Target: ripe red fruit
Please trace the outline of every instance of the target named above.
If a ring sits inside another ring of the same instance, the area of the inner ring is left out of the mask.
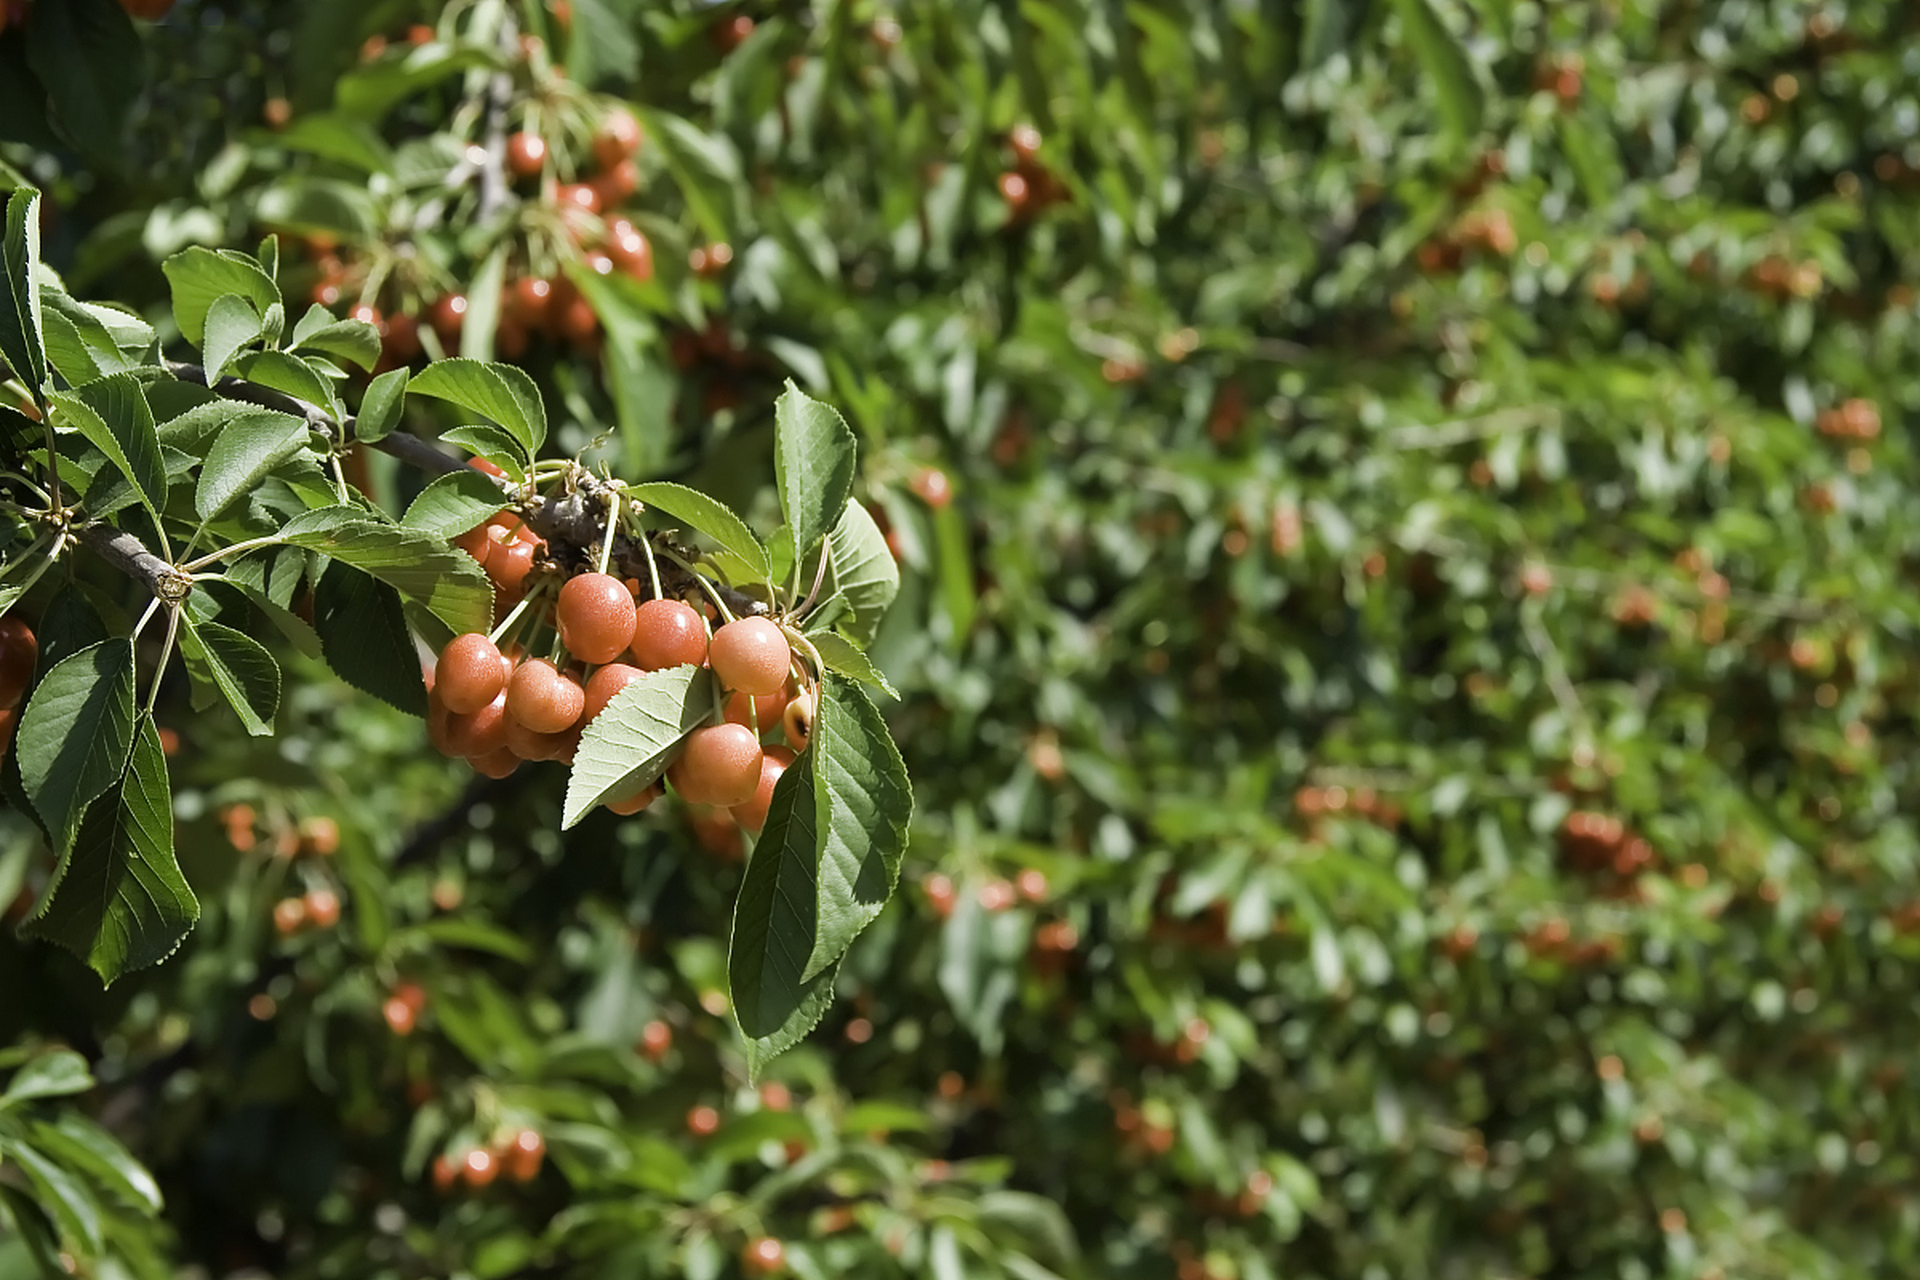
[[[998,186],[1003,199],[1010,208],[1016,212],[1024,208],[1028,201],[1030,192],[1028,180],[1018,173],[1009,172],[1002,174],[998,180]]]
[[[570,299],[558,312],[553,324],[559,335],[575,345],[589,344],[599,332],[599,320],[590,303],[584,298],[576,296]]]
[[[484,755],[470,758],[468,762],[475,771],[491,779],[498,780],[508,776],[521,764],[522,758],[514,752],[509,744]],[[515,726],[509,721],[508,726],[509,739]]]
[[[453,754],[474,758],[487,756],[505,746],[508,714],[507,695],[503,692],[476,712],[462,715],[449,711],[445,731],[445,739]]]
[[[1042,137],[1038,130],[1030,124],[1023,123],[1014,127],[1009,133],[1008,142],[1016,157],[1022,164],[1031,163],[1036,157],[1042,142]]]
[[[738,15],[716,26],[713,30],[713,39],[722,52],[730,52],[746,40],[755,28],[755,20],[745,15]]]
[[[561,184],[556,190],[555,199],[562,208],[573,207],[583,209],[587,212],[597,214],[601,209],[600,194],[592,185],[584,183]]]
[[[783,714],[782,721],[783,732],[790,746],[796,751],[805,751],[810,736],[814,717],[814,695],[810,692],[801,692],[790,701]]]
[[[37,664],[38,642],[31,629],[20,619],[9,616],[0,618],[0,710],[18,707],[31,681]]]
[[[415,1028],[417,1017],[415,1009],[404,1000],[396,996],[385,1001],[382,1007],[382,1015],[393,1034],[404,1037],[410,1035]]]
[[[455,293],[444,296],[435,302],[429,312],[429,322],[444,347],[450,350],[458,347],[468,305],[465,294]]]
[[[505,673],[498,648],[488,636],[478,633],[465,633],[450,641],[441,653],[436,669],[436,688],[447,709],[456,714],[472,714],[498,697],[505,682]]]
[[[517,597],[523,590],[536,553],[536,543],[515,539],[508,541],[496,541],[489,550],[484,567],[489,577],[499,589],[510,597]]]
[[[584,709],[585,693],[577,679],[570,674],[560,672],[546,659],[535,659],[518,667],[508,685],[506,696],[506,713],[522,726],[538,734],[558,734],[573,727]]]
[[[636,622],[631,651],[637,665],[648,672],[686,664],[699,665],[707,660],[709,643],[705,627],[699,613],[683,601],[656,599],[642,603],[636,611]]]
[[[334,892],[324,888],[310,891],[303,900],[305,916],[308,923],[318,929],[330,929],[338,924],[341,912],[340,900]]]
[[[507,302],[508,314],[530,330],[546,327],[550,319],[550,304],[554,288],[548,280],[537,277],[522,277],[513,283]]]
[[[730,812],[742,828],[757,834],[764,828],[774,788],[787,765],[769,753],[762,757],[758,784],[751,798],[744,803],[731,807]]]
[[[764,617],[747,617],[725,624],[714,633],[708,659],[724,687],[757,696],[779,693],[785,686],[792,663],[791,647],[779,625]]]
[[[290,102],[282,97],[271,97],[264,102],[262,110],[263,120],[270,129],[281,130],[291,121],[292,111]]]
[[[626,650],[633,639],[637,612],[631,594],[620,579],[604,573],[588,573],[575,576],[562,586],[556,603],[556,622],[562,643],[571,654],[589,664],[608,664]]]
[[[687,1123],[689,1131],[698,1137],[710,1136],[717,1131],[720,1125],[720,1116],[715,1108],[704,1104],[692,1108],[688,1114]]]
[[[539,134],[524,131],[513,134],[508,140],[506,150],[506,160],[509,170],[518,178],[526,179],[538,176],[543,170],[548,150],[544,140]]]
[[[276,903],[272,913],[275,930],[282,936],[290,936],[302,929],[306,923],[307,917],[305,901],[301,898],[286,898]]]
[[[750,1241],[743,1250],[741,1257],[743,1271],[749,1276],[764,1277],[774,1276],[785,1268],[784,1244],[777,1239],[770,1237],[760,1237]]]
[[[383,355],[393,364],[406,364],[420,355],[422,350],[418,334],[418,322],[412,315],[399,314],[388,317],[382,331]]]
[[[676,790],[689,802],[730,808],[750,801],[759,785],[763,755],[756,737],[741,725],[721,724],[700,727],[689,734],[679,759],[670,767],[669,776]]]
[[[942,469],[928,467],[917,471],[908,483],[912,492],[931,507],[937,509],[944,508],[950,504],[953,496],[951,480]]]
[[[608,810],[620,816],[630,816],[646,809],[664,793],[658,781],[642,787],[623,797],[611,797],[602,802]]]
[[[607,114],[593,140],[593,151],[596,161],[602,169],[611,169],[635,154],[643,140],[643,131],[637,119],[626,108],[616,108]]]
[[[598,669],[588,681],[585,688],[585,704],[581,722],[585,724],[592,722],[615,696],[630,683],[645,674],[640,668],[623,662],[611,662]]]
[[[620,203],[637,192],[640,186],[640,174],[637,166],[633,160],[624,160],[602,172],[591,184],[599,197],[602,208],[610,208]]]
[[[0,758],[3,758],[10,749],[17,728],[19,713],[17,708],[0,709]]]
[[[537,1176],[543,1163],[546,1147],[542,1135],[530,1129],[523,1129],[514,1136],[505,1153],[504,1162],[508,1176],[518,1182],[529,1182]]]
[[[443,1194],[451,1191],[459,1176],[459,1167],[452,1159],[442,1152],[434,1157],[431,1170],[431,1182],[435,1190]]]
[[[610,234],[607,252],[616,268],[632,279],[643,282],[651,279],[654,273],[653,255],[650,243],[642,232],[625,223],[616,223]]]
[[[730,723],[742,725],[761,733],[771,732],[780,722],[789,698],[784,688],[776,693],[754,696],[741,692],[732,693],[726,704],[724,718]]]
[[[475,1148],[467,1153],[464,1159],[462,1173],[467,1184],[475,1190],[483,1189],[494,1181],[499,1171],[499,1164],[492,1152],[482,1148]]]
[[[663,1021],[657,1019],[647,1023],[643,1029],[640,1042],[640,1048],[643,1055],[653,1062],[659,1062],[671,1047],[673,1035],[670,1025]]]

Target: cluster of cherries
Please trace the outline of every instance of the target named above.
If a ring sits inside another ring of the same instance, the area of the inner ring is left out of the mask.
[[[552,150],[541,134],[525,129],[508,137],[505,160],[508,173],[522,184],[538,184],[539,198],[557,211],[568,241],[584,265],[599,275],[621,275],[644,282],[655,274],[651,242],[631,221],[613,212],[639,189],[640,176],[635,157],[644,137],[641,125],[629,110],[617,106],[602,118],[590,144],[595,172],[584,181],[561,182],[552,173]],[[599,319],[576,285],[562,272],[549,277],[528,272],[509,279],[503,288],[494,344],[501,359],[519,360],[535,337],[589,349],[599,340]],[[387,313],[370,300],[353,307],[351,315],[378,328],[383,342],[379,369],[407,366],[422,358],[421,324],[431,326],[443,350],[457,351],[469,308],[469,297],[457,290],[432,300],[417,314],[404,306]],[[343,258],[329,246],[315,246],[321,250],[310,300],[324,307],[334,307],[367,283],[371,265]],[[483,149],[476,148],[470,158],[477,164],[488,162]]]
[[[1653,863],[1655,855],[1650,843],[1636,834],[1618,817],[1594,811],[1574,810],[1563,821],[1559,835],[1559,842],[1563,855],[1571,866],[1579,870],[1593,872],[1608,870],[1621,877],[1631,877]]]
[[[34,676],[38,659],[38,645],[34,632],[20,618],[0,616],[0,759],[9,751],[17,726],[20,705]]]
[[[1856,397],[1845,401],[1839,406],[1823,410],[1816,417],[1816,428],[1821,435],[1831,438],[1865,441],[1877,438],[1881,429],[1881,418],[1876,402]]]
[[[478,633],[458,635],[443,648],[430,678],[429,738],[442,753],[464,758],[487,777],[505,777],[523,761],[572,760],[582,732],[626,686],[646,673],[684,665],[709,666],[729,693],[722,719],[692,730],[666,774],[677,794],[689,803],[727,809],[738,824],[756,833],[764,823],[774,784],[809,739],[815,700],[811,691],[793,692],[793,652],[779,624],[756,615],[732,620],[711,631],[705,615],[680,599],[640,597],[640,583],[601,572],[582,572],[568,578],[539,616],[572,661],[564,665]],[[499,517],[457,542],[480,562],[507,600],[521,595],[540,543],[511,517]],[[663,793],[658,782],[606,800],[607,807],[623,815],[642,811]],[[761,736],[778,725],[788,745],[763,746]]]
[[[523,1128],[500,1135],[487,1146],[471,1148],[456,1154],[442,1153],[436,1156],[431,1166],[430,1177],[434,1190],[448,1195],[460,1184],[473,1191],[483,1190],[503,1174],[512,1182],[529,1183],[537,1177],[544,1163],[546,1144],[542,1135],[533,1129]]]

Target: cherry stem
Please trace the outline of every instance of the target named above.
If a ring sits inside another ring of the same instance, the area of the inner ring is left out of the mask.
[[[639,540],[647,563],[651,586],[654,598],[658,599],[663,597],[662,585],[656,559],[649,537],[643,529]]]
[[[609,494],[609,514],[605,533],[597,562],[597,571],[602,574],[606,572],[614,540],[619,528],[622,499],[617,490]]]
[[[736,620],[735,616],[719,593],[703,574],[686,561],[674,553],[663,548],[660,553],[693,577],[713,602],[727,623]]]
[[[803,615],[813,603],[823,584],[830,557],[830,543],[823,540],[821,557],[812,586],[804,600],[794,610],[795,616]]]
[[[497,646],[511,630],[528,607],[532,599],[531,595],[522,598],[493,630],[488,639]]]
[[[168,625],[160,656],[156,664],[144,710],[150,716],[156,704],[166,667],[174,647],[183,605],[175,604],[168,608]]]

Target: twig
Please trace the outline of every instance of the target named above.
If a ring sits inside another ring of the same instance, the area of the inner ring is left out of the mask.
[[[167,561],[149,551],[136,535],[104,525],[92,525],[79,530],[77,539],[100,557],[143,584],[156,599],[165,599],[170,593],[179,591],[180,576]]]
[[[527,526],[546,540],[583,548],[599,546],[606,534],[605,516],[621,487],[585,473],[571,492],[552,499],[523,503],[519,489],[512,482],[494,477],[502,492],[503,505],[517,505]],[[234,377],[222,377],[209,388],[224,398],[267,407],[299,418],[333,447],[352,438],[353,417],[336,422],[327,411],[302,399]],[[416,437],[397,431],[368,445],[433,476],[466,470],[463,461]],[[613,539],[609,563],[620,566],[623,576],[653,581],[643,540],[618,532]],[[728,587],[717,586],[717,592],[734,613],[741,616],[767,613],[767,604]],[[207,387],[205,369],[187,362],[165,361],[165,368],[180,380]],[[678,595],[697,586],[696,575],[664,570],[659,574],[667,594]]]
[[[1559,654],[1550,637],[1531,610],[1523,609],[1521,613],[1522,630],[1541,662],[1546,680],[1557,703],[1577,735],[1578,743],[1590,749],[1594,736],[1592,727],[1578,694],[1566,671]]]
[[[1498,410],[1479,417],[1403,427],[1388,433],[1387,445],[1392,448],[1406,450],[1437,449],[1505,433],[1512,430],[1552,425],[1560,422],[1560,411],[1549,406],[1531,406]]]

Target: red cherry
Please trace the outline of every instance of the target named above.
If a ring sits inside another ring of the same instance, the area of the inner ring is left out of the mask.
[[[779,625],[765,617],[746,617],[726,624],[714,632],[708,659],[724,687],[757,696],[774,694],[784,690],[792,663],[791,647]]]
[[[444,296],[434,304],[429,313],[429,322],[445,348],[452,350],[458,347],[469,302],[464,294],[455,293]]]
[[[631,112],[622,107],[610,111],[603,121],[593,140],[593,152],[598,165],[603,169],[611,169],[634,155],[643,141],[643,130]]]
[[[538,134],[523,131],[514,134],[508,139],[506,151],[507,166],[514,175],[523,179],[529,179],[537,176],[543,171],[548,149],[544,139]]]
[[[774,788],[787,766],[768,752],[762,757],[759,781],[752,797],[747,802],[730,807],[730,812],[741,827],[758,835],[766,822]]]
[[[689,802],[726,807],[744,804],[753,797],[760,781],[764,756],[755,735],[740,725],[722,724],[700,727],[689,734],[679,759],[668,770],[675,789]]]
[[[554,613],[563,646],[580,661],[596,665],[612,662],[628,648],[633,638],[637,614],[631,594],[620,579],[604,573],[586,573],[571,578],[561,588]]]
[[[32,678],[37,664],[38,642],[31,629],[16,616],[0,617],[0,709],[11,709],[19,705]]]
[[[708,641],[706,629],[698,613],[683,601],[658,599],[644,602],[637,608],[635,634],[630,648],[636,664],[644,670],[651,671],[687,664],[699,665],[707,661]]]

